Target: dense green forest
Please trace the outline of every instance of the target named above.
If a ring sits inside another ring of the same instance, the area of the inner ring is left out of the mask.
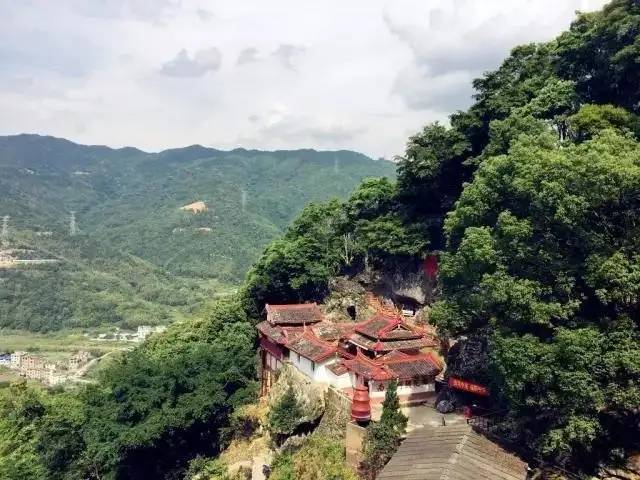
[[[490,381],[494,401],[508,413],[503,434],[535,450],[535,454],[587,476],[603,464],[619,464],[640,448],[640,379],[639,271],[640,153],[637,115],[640,109],[640,4],[634,0],[615,0],[598,13],[580,14],[567,32],[547,43],[516,47],[498,69],[475,81],[475,103],[467,110],[452,114],[449,125],[431,124],[409,139],[405,155],[399,159],[397,182],[367,179],[346,202],[313,203],[304,209],[282,236],[271,244],[249,272],[238,296],[217,303],[195,320],[175,324],[168,332],[123,358],[103,374],[102,382],[77,394],[43,393],[17,386],[3,397],[0,407],[0,477],[15,479],[91,479],[180,478],[200,456],[214,456],[226,443],[232,408],[250,398],[254,373],[252,328],[265,302],[323,299],[331,276],[372,268],[383,268],[435,252],[440,256],[442,294],[430,312],[441,334],[479,339],[487,344],[488,357],[473,377]]]
[[[149,154],[132,148],[117,149],[80,145],[61,139],[31,135],[0,137],[0,216],[10,215],[4,247],[36,250],[29,257],[60,259],[60,264],[0,271],[0,326],[38,331],[116,323],[122,326],[162,323],[197,308],[204,300],[237,285],[267,243],[277,237],[306,202],[347,196],[365,176],[394,176],[393,162],[376,161],[350,151],[320,152],[309,150],[265,152],[238,149],[230,152],[195,146]],[[195,214],[179,208],[197,201],[204,201],[208,210]],[[75,215],[76,233],[71,237],[71,211]]]
[[[264,303],[324,298],[332,275],[357,271],[367,265],[382,269],[433,253],[439,254],[441,295],[431,309],[431,318],[442,336],[465,336],[486,345],[487,357],[470,377],[490,384],[499,410],[507,412],[501,434],[520,445],[533,447],[535,454],[576,471],[592,472],[601,464],[622,463],[628,454],[640,451],[640,298],[637,287],[640,213],[640,3],[629,0],[615,0],[599,12],[579,15],[569,30],[549,43],[517,46],[499,68],[475,81],[475,103],[467,110],[451,114],[450,125],[431,124],[409,139],[404,157],[399,158],[397,182],[366,180],[348,201],[308,206],[281,239],[271,244],[247,277],[243,293],[248,309],[256,315]]]

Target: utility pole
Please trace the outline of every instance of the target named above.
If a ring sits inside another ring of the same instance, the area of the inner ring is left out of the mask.
[[[71,237],[75,236],[77,233],[77,227],[75,215],[75,211],[71,211],[70,214],[69,232]]]
[[[8,232],[8,224],[10,217],[11,216],[6,215],[2,217],[2,227],[0,231],[0,240],[3,247],[7,244]]]

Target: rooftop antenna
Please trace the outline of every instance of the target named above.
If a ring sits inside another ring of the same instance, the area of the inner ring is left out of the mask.
[[[70,213],[69,232],[71,233],[69,233],[71,237],[75,236],[77,233],[77,226],[75,214],[75,211],[71,211]]]

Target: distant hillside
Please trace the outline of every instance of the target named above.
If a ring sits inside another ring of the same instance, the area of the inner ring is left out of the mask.
[[[113,149],[102,146],[84,146],[62,139],[34,135],[0,136],[0,217],[9,215],[5,247],[36,249],[45,258],[63,258],[60,264],[0,271],[0,327],[5,326],[44,330],[63,326],[90,325],[113,321],[135,324],[163,321],[175,307],[182,310],[192,308],[223,285],[236,285],[266,244],[276,237],[306,203],[336,197],[345,198],[364,177],[395,176],[394,163],[374,160],[352,151],[320,152],[309,150],[267,152],[241,149],[222,151],[197,145],[150,154],[134,148]],[[207,208],[199,212],[181,207],[202,202]],[[42,300],[43,292],[48,292],[46,302]]]

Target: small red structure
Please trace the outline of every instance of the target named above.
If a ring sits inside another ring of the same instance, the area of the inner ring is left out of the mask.
[[[436,255],[430,255],[425,258],[422,265],[422,269],[430,280],[434,280],[437,277],[439,269],[438,262]]]
[[[351,415],[352,420],[358,422],[367,422],[371,420],[371,412],[369,392],[368,387],[361,385],[355,386],[352,404]]]

